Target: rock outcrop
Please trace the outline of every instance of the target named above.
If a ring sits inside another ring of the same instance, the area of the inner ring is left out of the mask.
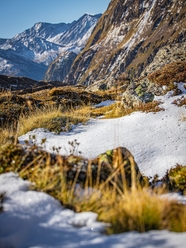
[[[109,178],[108,183],[110,181],[117,183],[121,183],[125,184],[126,189],[130,187],[136,187],[140,185],[144,185],[145,180],[140,171],[135,161],[133,156],[127,148],[123,147],[118,147],[111,150],[106,151],[105,153],[101,154],[92,161],[91,162],[91,175],[92,183],[97,183],[97,182],[101,183],[105,182]],[[79,175],[77,179],[79,183],[85,183],[90,163],[90,161],[79,156],[72,155],[67,158],[68,166],[70,169],[67,173],[67,180],[71,180],[73,181],[77,174],[78,171]]]
[[[142,75],[145,75],[155,70],[169,62],[185,59],[185,53],[186,29],[186,1],[182,0],[178,1],[174,0],[164,0],[160,1],[156,0],[112,0],[109,5],[106,11],[99,20],[83,51],[77,56],[65,81],[69,84],[79,84],[87,86],[99,82],[99,85],[105,84],[109,87],[116,84],[123,73],[127,74],[130,79],[134,79]],[[161,56],[161,63],[159,61]]]
[[[69,72],[72,64],[77,55],[73,52],[67,51],[63,53],[49,66],[49,67],[46,73],[45,72],[44,80],[47,81],[63,81],[63,80]]]

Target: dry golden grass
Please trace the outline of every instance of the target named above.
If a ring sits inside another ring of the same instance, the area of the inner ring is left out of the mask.
[[[147,113],[150,112],[158,112],[164,110],[160,107],[159,106],[159,102],[155,101],[147,103],[146,104],[142,103],[141,103],[132,108],[124,108],[121,102],[118,102],[110,106],[110,108],[105,114],[104,118],[115,118],[125,116],[131,114],[131,113],[139,111]]]
[[[19,136],[23,134],[28,133],[27,132],[37,128],[45,128],[55,132],[58,133],[62,131],[68,131],[70,127],[71,124],[86,123],[84,122],[88,121],[88,117],[84,114],[79,115],[75,113],[75,112],[72,108],[71,112],[69,109],[67,112],[62,112],[60,108],[53,106],[47,106],[41,109],[38,108],[31,112],[27,115],[21,115],[19,119],[18,128],[18,134]]]
[[[105,115],[108,111],[110,111],[114,108],[115,104],[111,104],[113,105],[96,108],[91,106],[85,106],[81,108],[75,110],[75,113],[79,115],[86,115],[90,117],[94,118]]]
[[[61,95],[68,92],[73,93],[73,92],[77,93],[82,94],[84,90],[85,89],[81,88],[70,86],[63,86],[65,87],[61,87],[55,88],[57,87],[52,88],[48,93],[49,96],[60,95]]]
[[[16,135],[14,130],[12,129],[14,128],[0,128],[0,142],[1,146],[8,143],[16,142]]]
[[[181,121],[186,121],[186,116],[183,112],[181,115],[181,119],[180,117]]]
[[[175,104],[179,107],[181,107],[185,105],[186,105],[186,97],[183,96],[183,97],[177,99],[173,101],[173,104]]]
[[[85,93],[90,96],[91,99],[92,92],[83,87],[69,86],[62,86],[64,87],[52,88],[47,94],[50,96],[56,96],[66,94],[76,94],[76,93],[80,95]],[[106,90],[104,91],[100,90],[96,90],[94,93],[98,96],[102,97],[106,97],[109,96],[109,98],[113,95],[114,97],[117,92],[115,91],[117,90]]]
[[[148,113],[149,112],[158,112],[163,110],[164,109],[159,106],[160,103],[156,101],[151,102],[144,104],[145,103],[141,103],[136,106],[132,108],[124,108],[124,107],[121,101],[117,101],[109,106],[107,106],[96,108],[89,106],[85,106],[74,111],[77,112],[75,113],[86,115],[84,114],[88,115],[89,113],[89,116],[95,118],[101,116],[105,119],[114,118],[116,118],[128,115],[134,112],[135,112],[139,111]]]
[[[151,230],[158,230],[167,229],[171,231],[181,232],[186,231],[186,206],[162,196],[164,189],[153,190],[146,187],[142,188],[139,185],[131,189],[125,190],[114,183],[112,175],[109,180],[105,183],[96,184],[96,187],[93,188],[89,169],[87,172],[87,179],[85,184],[85,188],[81,188],[78,192],[76,189],[76,183],[78,176],[78,171],[74,180],[74,181],[69,184],[65,179],[64,161],[58,158],[56,165],[50,166],[50,157],[45,158],[45,164],[43,164],[43,159],[40,163],[41,158],[38,157],[34,167],[30,164],[24,169],[20,173],[21,176],[26,178],[35,183],[37,190],[41,190],[46,192],[57,198],[63,205],[72,209],[77,212],[86,211],[92,211],[98,213],[98,220],[111,224],[107,231],[108,234],[125,232],[135,230],[141,232],[145,232]],[[91,171],[91,161],[89,167]]]
[[[62,111],[60,108],[53,105],[49,105],[42,108],[35,108],[26,114],[21,114],[18,122],[17,129],[15,125],[6,125],[0,129],[0,143],[3,144],[11,142],[17,139],[17,137],[22,135],[34,129],[39,128],[45,128],[58,133],[62,131],[68,131],[72,124],[85,123],[92,117],[96,117],[102,115],[104,115],[106,111],[110,109],[110,107],[97,108],[93,108],[90,106],[83,106],[77,109],[73,108],[69,108],[65,111]]]
[[[173,231],[186,231],[186,225],[184,220],[186,220],[186,207],[182,205],[177,203],[176,201],[170,200],[161,196],[161,192],[150,191],[149,189],[145,188],[141,189],[139,188],[132,191],[125,192],[121,194],[117,193],[116,189],[112,189],[102,190],[100,194],[96,193],[92,193],[89,197],[86,196],[80,201],[75,202],[77,208],[78,205],[80,211],[92,211],[97,212],[99,216],[99,220],[107,223],[111,223],[111,227],[107,230],[109,234],[137,230],[135,231],[143,232],[151,230],[158,230],[167,229]]]
[[[9,91],[0,91],[0,97],[11,97],[12,95],[13,94]]]
[[[156,71],[150,74],[148,77],[151,81],[155,82],[160,85],[163,85],[172,86],[171,84],[174,82],[185,82],[186,80],[186,61],[181,61],[179,62],[174,62],[166,65],[159,70]]]
[[[35,146],[28,148],[26,152],[20,145],[10,145],[5,148],[0,150],[1,169],[0,173],[4,172],[13,171],[17,172],[21,177],[34,183],[32,189],[35,190],[40,190],[51,195],[60,201],[63,205],[72,209],[77,212],[86,211],[92,211],[98,213],[98,220],[111,224],[106,233],[118,233],[135,230],[141,232],[152,230],[160,230],[165,229],[180,232],[186,231],[186,206],[181,204],[161,194],[165,192],[163,188],[158,190],[149,188],[147,185],[142,188],[139,184],[132,185],[131,189],[126,186],[124,181],[125,173],[121,163],[121,179],[116,180],[116,170],[113,171],[106,181],[102,182],[98,181],[93,185],[92,170],[92,161],[89,160],[85,183],[82,187],[77,181],[80,171],[77,171],[73,180],[68,181],[66,174],[68,170],[67,158],[57,155],[55,158],[48,153],[39,149]],[[135,173],[132,169],[130,178],[134,178]],[[76,189],[79,184],[79,190]]]
[[[17,137],[22,135],[34,129],[39,128],[45,128],[49,130],[54,132],[59,133],[63,131],[69,131],[72,124],[75,125],[79,123],[86,123],[90,118],[94,118],[102,116],[102,118],[115,118],[120,117],[131,114],[131,113],[136,111],[151,112],[155,112],[163,110],[159,107],[159,103],[154,101],[154,102],[139,105],[134,108],[124,108],[121,102],[116,102],[109,106],[107,106],[96,108],[89,105],[85,105],[78,108],[69,108],[65,111],[62,111],[60,108],[53,105],[44,106],[43,108],[35,108],[29,111],[28,114],[21,114],[18,123],[17,128],[13,127],[14,126],[9,127],[5,127],[0,129],[0,140],[1,144],[17,139]]]

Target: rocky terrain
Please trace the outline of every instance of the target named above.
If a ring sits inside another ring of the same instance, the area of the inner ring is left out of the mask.
[[[70,71],[65,80],[67,84],[77,84],[89,86],[95,84],[97,88],[104,84],[108,87],[115,85],[125,76],[131,79],[139,78],[140,76],[144,76],[158,69],[168,63],[185,60],[186,23],[186,2],[183,0],[178,1],[174,0],[164,0],[160,1],[154,0],[147,1],[135,0],[112,0],[109,5],[106,11],[99,20],[83,51],[78,55],[73,64]]]
[[[54,62],[52,62],[47,71],[45,74],[44,79],[46,81],[56,80],[59,81],[63,81],[67,74],[69,73],[71,66],[77,55],[77,54],[71,51],[67,51],[63,53],[62,53],[58,56]]]

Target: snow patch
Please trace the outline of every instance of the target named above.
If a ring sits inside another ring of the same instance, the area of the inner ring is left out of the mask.
[[[29,140],[29,136],[35,135],[37,144],[41,144],[41,139],[46,138],[46,142],[43,148],[50,152],[53,152],[53,147],[61,147],[60,154],[66,155],[71,148],[69,142],[75,139],[80,143],[79,148],[83,156],[90,158],[94,158],[107,150],[120,146],[127,147],[133,155],[142,173],[147,176],[153,176],[157,174],[161,177],[165,176],[166,171],[173,167],[178,163],[184,165],[186,160],[186,156],[185,152],[186,148],[186,126],[185,121],[181,121],[181,116],[186,114],[185,106],[179,107],[171,103],[176,99],[185,96],[186,90],[180,82],[179,86],[183,91],[182,95],[173,97],[171,92],[163,96],[156,97],[155,99],[163,103],[160,106],[166,110],[155,113],[148,113],[136,112],[128,116],[114,119],[92,119],[85,125],[78,125],[69,132],[62,133],[58,136],[52,133],[36,129],[18,138],[20,142],[24,144],[24,140]]]

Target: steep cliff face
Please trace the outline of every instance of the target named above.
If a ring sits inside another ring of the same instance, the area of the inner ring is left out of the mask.
[[[45,72],[44,80],[47,81],[63,81],[63,80],[68,73],[70,69],[73,62],[77,55],[73,52],[67,51],[63,53],[49,66],[49,67],[46,73]]]
[[[112,0],[109,5],[107,10],[99,20],[83,51],[77,57],[72,66],[69,74],[65,81],[70,84],[82,84],[87,86],[97,82],[103,82],[109,85],[114,84],[123,73],[132,75],[137,78],[145,72],[147,73],[150,71],[145,70],[154,60],[159,51],[169,46],[169,52],[165,55],[169,57],[169,63],[180,58],[179,54],[183,54],[182,59],[185,59],[185,46],[182,47],[180,44],[186,41],[186,0]],[[176,50],[179,46],[179,52],[178,56],[172,56],[172,50]],[[152,70],[155,70],[158,65],[155,63]],[[167,62],[162,58],[162,65]]]

